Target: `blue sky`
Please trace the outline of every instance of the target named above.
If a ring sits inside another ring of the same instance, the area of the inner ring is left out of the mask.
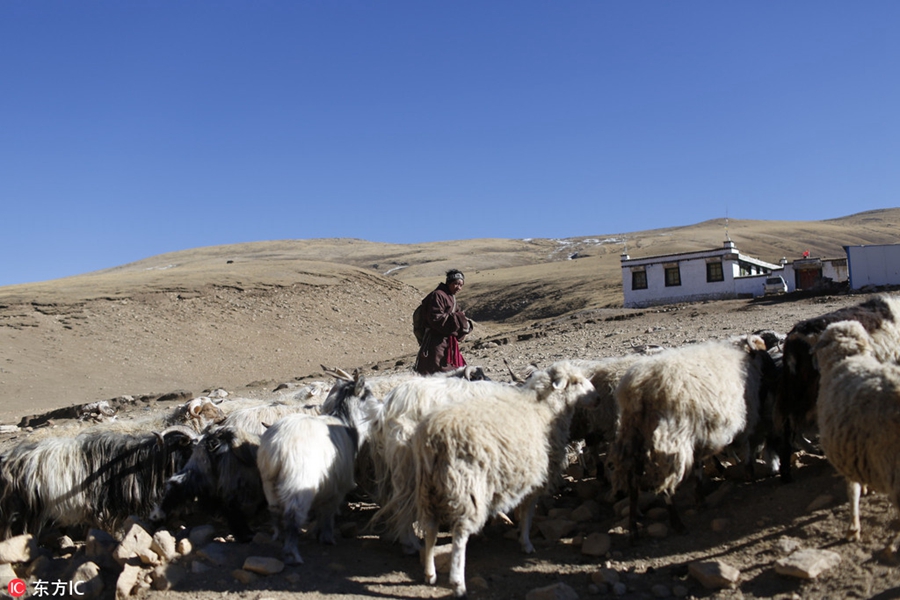
[[[900,2],[767,1],[753,2],[497,1],[121,1],[3,0],[0,7],[0,285],[52,279],[120,265],[161,253],[203,246],[278,239],[341,237],[400,243],[487,237],[567,237],[608,234],[695,223],[713,218],[815,220],[900,205]]]

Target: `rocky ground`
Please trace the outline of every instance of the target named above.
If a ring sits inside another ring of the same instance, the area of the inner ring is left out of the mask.
[[[694,506],[692,493],[678,496],[688,534],[668,532],[660,512],[648,507],[649,524],[659,521],[632,545],[617,507],[605,501],[606,484],[573,468],[556,494],[542,501],[533,537],[537,552],[523,556],[509,524],[493,523],[468,544],[467,572],[470,597],[487,599],[620,597],[625,598],[895,598],[900,596],[900,570],[878,554],[896,529],[895,515],[884,495],[874,494],[862,499],[862,542],[849,544],[843,538],[850,517],[844,484],[824,458],[809,453],[797,456],[795,481],[789,485],[761,474],[754,482],[716,477],[714,492],[703,506]],[[283,598],[439,598],[449,596],[445,572],[440,574],[438,587],[424,586],[419,561],[364,530],[374,506],[357,495],[340,518],[342,537],[335,546],[321,546],[310,536],[300,544],[305,563],[262,576],[242,569],[248,557],[278,557],[279,547],[262,534],[246,545],[229,540],[217,522],[214,530],[172,530],[176,537],[194,537],[194,548],[173,558],[165,569],[171,589],[160,591],[141,583],[145,572],[139,573],[134,597],[151,599],[208,600],[229,597],[257,600]],[[797,321],[865,300],[859,295],[754,301],[743,300],[677,305],[645,310],[599,309],[516,327],[482,326],[461,348],[471,364],[483,365],[493,379],[508,380],[504,358],[517,371],[531,363],[544,365],[561,358],[595,358],[624,354],[649,345],[670,346],[768,329],[785,332]],[[780,574],[774,565],[800,548],[834,552],[840,560],[812,579]],[[376,361],[321,350],[310,357],[313,361],[377,374],[410,367],[412,357],[407,351]],[[101,556],[113,550],[99,543],[54,551],[57,558],[32,567],[32,581],[43,574],[62,573],[89,550]],[[692,569],[707,561],[740,572],[733,586],[707,588]],[[149,396],[119,403],[122,417],[170,409],[176,401]],[[259,375],[260,385],[229,390],[235,395],[271,395],[281,374]],[[2,438],[5,446],[23,442],[33,433],[9,428]],[[112,597],[118,571],[112,566],[104,567],[105,597]],[[551,585],[565,586],[570,595],[528,596],[531,591]],[[359,338],[356,344],[366,347],[379,337],[379,326],[370,325],[373,338]],[[17,574],[27,578],[29,566],[19,564]],[[61,414],[50,425],[64,426],[68,420]],[[292,385],[318,378],[311,372]],[[20,405],[21,417],[35,413]],[[159,394],[172,390],[160,381]]]

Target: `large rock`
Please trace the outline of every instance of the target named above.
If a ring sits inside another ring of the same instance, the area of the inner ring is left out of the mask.
[[[0,563],[19,563],[30,562],[37,554],[38,550],[36,542],[31,534],[25,534],[10,538],[0,542]]]
[[[144,564],[158,564],[159,560],[158,555],[150,548],[153,542],[153,538],[143,527],[134,522],[127,530],[122,540],[113,552],[113,558],[121,565],[137,560]]]
[[[166,562],[169,562],[178,556],[175,537],[168,531],[163,529],[156,532],[153,536],[150,548]]]
[[[4,590],[8,587],[11,580],[19,578],[12,567],[10,563],[2,563],[0,566],[0,585]]]
[[[78,598],[85,600],[90,600],[96,598],[100,598],[104,588],[104,584],[100,567],[94,562],[89,561],[80,565],[74,572],[72,576],[72,580],[76,587],[76,591],[79,592]]]
[[[142,572],[141,568],[135,565],[125,564],[122,571],[117,580],[116,587],[116,598],[118,599],[130,597],[138,584]]]

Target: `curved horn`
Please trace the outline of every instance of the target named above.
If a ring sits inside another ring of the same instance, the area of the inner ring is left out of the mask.
[[[199,439],[200,435],[192,429],[184,425],[173,425],[168,427],[161,432],[154,432],[155,435],[159,436],[161,440],[169,433],[180,432],[186,435],[193,440]]]
[[[196,417],[201,413],[203,404],[212,403],[212,400],[208,397],[202,396],[193,399],[188,402],[188,411],[192,416]]]
[[[346,381],[354,381],[354,377],[348,373],[344,370],[339,368],[329,368],[321,365],[325,372],[325,373],[333,376],[339,379]]]

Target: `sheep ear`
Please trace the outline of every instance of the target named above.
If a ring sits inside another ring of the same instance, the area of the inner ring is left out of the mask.
[[[555,378],[552,383],[552,387],[556,390],[560,390],[566,387],[568,382],[566,378]]]

